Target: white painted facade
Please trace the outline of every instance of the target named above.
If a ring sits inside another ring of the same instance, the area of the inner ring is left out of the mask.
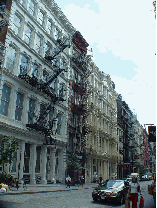
[[[39,115],[41,105],[50,103],[50,98],[46,95],[40,92],[34,87],[18,77],[21,72],[22,66],[26,67],[28,75],[32,76],[33,73],[40,81],[40,79],[44,81],[54,73],[54,67],[45,61],[45,53],[48,52],[52,53],[56,47],[56,43],[57,37],[63,36],[69,38],[71,38],[74,32],[74,29],[54,1],[18,0],[13,0],[10,18],[6,41],[6,53],[4,63],[3,74],[1,86],[1,104],[4,102],[5,106],[1,107],[0,124],[0,136],[7,135],[15,136],[14,137],[20,140],[20,148],[15,155],[13,165],[5,164],[5,171],[20,179],[24,176],[30,176],[30,184],[36,184],[35,177],[40,175],[42,184],[46,184],[47,180],[55,183],[57,179],[60,183],[65,181],[66,156],[67,134],[68,102],[69,71],[63,73],[57,77],[56,82],[51,85],[57,94],[59,94],[60,85],[63,85],[65,101],[54,105],[53,113],[52,117],[57,119],[56,127],[53,129],[54,135],[53,135],[57,142],[56,146],[52,146],[42,145],[46,142],[43,134],[35,131],[29,131],[26,126],[30,119],[36,120]],[[64,60],[69,66],[69,48],[66,48],[63,52],[59,54],[60,63]],[[58,122],[58,115],[60,115],[60,122]],[[4,97],[7,91],[8,97]],[[20,106],[18,106],[17,102],[21,102]],[[21,116],[18,114],[18,112],[22,112]],[[32,113],[30,108],[34,108]],[[49,114],[48,119],[51,119]],[[19,97],[20,95],[20,101],[18,101]]]
[[[117,106],[116,102],[117,94],[114,88],[114,84],[111,80],[110,76],[100,71],[98,67],[91,61],[92,73],[89,78],[89,88],[90,94],[88,98],[89,113],[87,123],[90,132],[87,138],[87,151],[86,174],[86,182],[92,182],[95,174],[98,178],[101,174],[104,181],[105,180],[111,178],[115,178],[117,175],[117,141]]]

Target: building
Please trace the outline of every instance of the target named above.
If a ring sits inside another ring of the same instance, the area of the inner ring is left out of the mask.
[[[132,151],[130,156],[131,156],[133,164],[132,163],[133,168],[133,172],[137,172],[140,173],[140,169],[142,169],[143,165],[143,130],[144,130],[142,125],[141,125],[137,119],[137,115],[133,114],[132,117],[132,121],[133,125],[132,126],[132,131],[131,129],[133,136],[130,142],[130,146],[132,147]]]
[[[121,123],[117,124],[117,135],[118,139],[117,137],[118,142],[117,147],[118,154],[117,167],[117,178],[122,179],[123,179],[123,129],[120,125],[120,124]]]
[[[0,116],[0,136],[7,135],[12,135],[20,142],[20,149],[15,153],[12,165],[6,164],[5,171],[12,174],[17,178],[27,178],[31,184],[35,184],[37,176],[41,178],[41,183],[45,184],[48,182],[54,183],[57,181],[64,182],[66,165],[66,148],[68,140],[67,133],[68,101],[68,93],[69,79],[69,71],[64,70],[69,68],[70,64],[69,53],[69,42],[72,38],[75,30],[54,1],[43,1],[23,0],[17,1],[5,1],[10,3],[10,11],[9,28],[8,28],[5,42],[6,52],[4,63],[2,66],[3,74],[1,82],[2,90]]]
[[[90,56],[87,56],[87,50],[88,44],[81,34],[77,30],[73,36],[71,51],[71,63],[69,93],[69,105],[68,128],[68,142],[67,151],[68,159],[71,160],[73,154],[77,155],[79,159],[82,166],[82,168],[74,168],[74,170],[70,169],[67,170],[68,172],[75,181],[79,179],[79,175],[82,174],[85,176],[85,170],[86,148],[86,131],[85,120],[87,116],[87,107],[86,103],[87,97],[87,84],[86,86],[88,74],[89,72],[87,63]]]
[[[87,137],[87,143],[86,172],[86,182],[93,182],[93,180],[101,175],[104,180],[117,177],[117,128],[117,107],[116,102],[117,94],[115,90],[115,85],[111,80],[110,76],[100,71],[98,67],[91,61],[89,66],[92,68],[92,72],[89,77],[89,85],[90,93],[88,97],[88,110],[87,125],[89,129],[89,133]]]
[[[150,165],[151,159],[150,154],[151,148],[150,150],[150,145],[148,141],[148,135],[146,129],[144,129],[143,132],[143,162],[142,160],[143,164],[143,168],[146,172],[150,172]]]
[[[131,140],[133,140],[132,124],[133,124],[131,119],[132,117],[132,112],[129,107],[126,103],[126,102],[122,100],[122,97],[119,93],[117,100],[117,120],[118,124],[123,130],[123,140],[122,138],[123,144],[123,177],[125,178],[131,173],[129,172],[133,172],[133,160],[132,158],[134,149],[134,145],[131,144]]]

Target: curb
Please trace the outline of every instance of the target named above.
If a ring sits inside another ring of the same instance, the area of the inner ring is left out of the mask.
[[[81,190],[77,188],[73,188],[75,189],[61,189],[55,190],[45,191],[47,190],[43,191],[30,191],[26,192],[28,191],[23,192],[19,192],[13,193],[14,192],[9,193],[5,192],[7,193],[0,193],[0,195],[13,195],[28,194],[43,193],[53,192],[68,191],[77,190]],[[80,188],[83,189],[88,189],[93,188],[95,187],[91,187],[87,188]]]

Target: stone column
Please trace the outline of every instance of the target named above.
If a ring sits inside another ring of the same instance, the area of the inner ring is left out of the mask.
[[[60,182],[63,182],[64,180],[65,175],[64,174],[65,170],[64,169],[63,159],[64,155],[63,157],[64,151],[63,147],[61,150],[60,148],[59,155],[59,173],[58,174]]]
[[[19,175],[19,179],[22,179],[23,178],[23,174],[24,162],[24,155],[25,147],[25,143],[23,140],[21,143],[21,155],[20,166]]]
[[[46,152],[47,154],[47,146],[42,146],[41,149],[41,168],[42,174],[41,183],[43,184],[47,184],[46,175],[46,168],[47,156]]]
[[[52,181],[55,185],[56,182],[55,175],[55,170],[56,160],[55,156],[56,150],[54,147],[52,150],[51,148],[51,158],[50,156],[51,163],[51,167],[50,171],[51,177],[51,183]]]
[[[35,175],[36,160],[36,144],[31,144],[30,149],[30,171],[31,175],[30,176],[30,184],[34,184],[32,185],[36,184]]]
[[[19,171],[20,157],[20,150],[18,148],[17,152],[17,156],[16,165],[16,178],[19,178]]]

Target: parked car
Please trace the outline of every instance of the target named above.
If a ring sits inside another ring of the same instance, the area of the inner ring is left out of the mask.
[[[129,184],[127,181],[123,180],[120,180],[112,179],[107,181],[100,186],[100,185],[96,188],[94,189],[92,193],[92,197],[94,201],[103,200],[111,201],[121,204],[119,205],[123,204],[126,198],[128,192]]]
[[[138,173],[132,173],[129,175],[128,176],[126,180],[129,182],[131,182],[131,181],[133,177],[137,177],[138,182],[140,179],[140,177]]]
[[[144,173],[146,174],[142,175],[141,180],[145,181],[148,180],[152,180],[153,178],[151,173]]]

